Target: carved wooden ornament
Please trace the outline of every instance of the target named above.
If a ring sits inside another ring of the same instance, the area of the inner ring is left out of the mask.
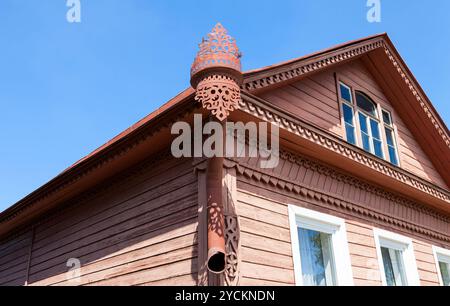
[[[219,121],[223,121],[228,117],[230,113],[239,108],[241,100],[240,86],[243,81],[241,69],[240,53],[235,41],[232,37],[228,35],[226,29],[219,23],[214,28],[207,38],[199,45],[200,49],[195,59],[191,69],[191,84],[196,90],[196,101],[201,102],[204,108],[210,111]]]

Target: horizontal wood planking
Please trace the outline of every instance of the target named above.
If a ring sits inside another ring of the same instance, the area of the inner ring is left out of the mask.
[[[192,244],[184,248],[170,249],[166,252],[155,249],[151,250],[145,258],[136,260],[122,261],[120,265],[95,272],[86,275],[83,271],[79,282],[69,281],[62,282],[55,284],[60,286],[77,284],[78,285],[85,285],[94,284],[100,282],[106,282],[113,285],[116,285],[115,279],[118,281],[123,278],[156,268],[164,269],[173,264],[183,261],[193,259],[197,257],[197,246]],[[168,274],[160,273],[162,274],[152,276],[152,280],[156,281],[167,278]],[[126,285],[136,285],[149,282],[150,281],[144,278],[137,283],[132,281]]]
[[[153,170],[136,177],[131,180],[126,181],[115,188],[115,192],[104,192],[91,201],[77,205],[61,214],[44,222],[36,229],[34,251],[46,243],[45,242],[49,243],[58,238],[58,234],[63,235],[69,230],[78,230],[83,228],[95,218],[99,216],[105,216],[109,217],[113,214],[132,207],[128,202],[134,200],[133,205],[139,205],[143,199],[149,200],[159,195],[169,193],[173,188],[173,184],[165,185],[171,182],[174,177],[173,172],[171,176],[169,169],[164,170],[164,162]],[[187,163],[180,164],[178,161],[176,171],[192,183],[193,178],[191,166]],[[69,212],[74,216],[68,220],[66,216]],[[44,239],[51,235],[51,239]],[[190,172],[190,176],[184,175]],[[149,195],[149,191],[153,196]]]
[[[262,250],[254,249],[250,247],[242,246],[241,255],[242,261],[246,262],[259,264],[260,263],[264,263],[265,265],[275,267],[293,270],[293,261],[292,256],[279,254]]]
[[[139,284],[142,286],[196,286],[197,284],[197,279],[198,275],[189,273],[189,274],[173,277],[168,278],[160,280]]]
[[[197,263],[196,256],[188,259],[181,261],[174,262],[168,265],[155,267],[140,271],[101,281],[89,284],[91,285],[100,286],[118,286],[137,285],[141,285],[153,282],[159,281],[173,277],[183,276],[187,274],[193,274],[197,272]]]
[[[301,118],[338,136],[341,135],[340,119],[337,98],[331,98],[330,91],[336,93],[336,88],[333,89],[314,80],[308,79],[308,82],[301,81],[266,92],[262,94],[262,98],[280,107]]]
[[[109,254],[101,257],[97,254],[88,255],[80,258],[81,262],[87,262],[82,267],[80,276],[85,277],[97,272],[106,270],[112,268],[122,266],[137,260],[149,257],[153,254],[167,253],[171,250],[196,245],[195,239],[196,231],[196,225],[191,219],[183,223],[179,223],[146,235],[140,239],[130,240],[126,243],[123,242],[121,248],[114,248],[106,249],[104,253]],[[66,275],[60,274],[34,283],[36,285],[56,284],[66,281]],[[96,258],[99,257],[96,261],[90,258]],[[120,251],[111,252],[117,249]]]
[[[5,241],[0,246],[0,286],[9,286],[24,285],[26,281],[31,239],[31,231],[26,232],[11,239]]]
[[[364,224],[353,221],[346,223],[347,235],[353,275],[356,285],[360,286],[369,285],[381,285],[381,277],[374,237],[372,228]]]
[[[81,260],[82,281],[79,285],[101,284],[124,284],[128,278],[131,284],[141,285],[163,284],[165,279],[168,283],[179,284],[184,279],[188,285],[196,283],[197,261],[197,184],[192,165],[192,161],[172,159],[149,167],[122,181],[115,181],[113,186],[93,198],[73,206],[42,222],[36,228],[29,277],[31,285],[74,285],[66,279],[68,269],[66,265],[68,258],[76,258]],[[0,281],[7,285],[23,285],[26,278],[31,237],[30,232],[10,239],[0,244],[0,250],[5,256],[0,257]],[[11,267],[7,266],[8,262],[15,265]]]
[[[242,277],[240,283],[241,286],[291,286],[294,284],[270,281],[259,279],[258,278]]]
[[[289,284],[293,284],[295,283],[293,270],[273,267],[267,266],[263,264],[256,264],[247,262],[242,264],[241,269],[241,273],[243,277],[247,277],[264,281],[268,281]]]
[[[163,205],[169,205],[176,206],[177,202],[182,200],[188,204],[192,202],[192,198],[195,197],[194,192],[195,182],[190,185],[180,188],[156,199],[152,199],[148,202],[144,202],[138,206],[133,207],[133,204],[129,205],[125,205],[124,210],[115,215],[109,216],[105,219],[100,219],[99,221],[93,220],[89,223],[87,223],[87,227],[75,231],[69,230],[67,234],[64,238],[45,245],[47,246],[37,249],[33,249],[33,258],[32,263],[39,262],[38,258],[43,255],[48,257],[48,253],[54,250],[57,255],[65,250],[70,249],[69,245],[74,244],[81,244],[81,240],[88,237],[94,233],[100,237],[106,236],[110,233],[109,229],[116,224],[121,224],[123,228],[127,227],[129,222],[137,223],[156,216],[158,212],[163,213]],[[93,236],[90,240],[96,240]],[[111,224],[112,220],[116,223]]]
[[[413,239],[413,246],[416,259],[419,276],[422,285],[429,285],[433,284],[435,285],[439,285],[439,280],[434,256],[432,246],[431,244],[415,239]]]
[[[237,213],[240,217],[241,243],[241,285],[278,285],[295,284],[294,275],[292,254],[289,225],[287,214],[287,206],[275,203],[251,193],[247,190],[238,188],[238,202],[236,208]]]
[[[97,233],[95,232],[91,235],[68,245],[63,248],[51,251],[47,254],[43,254],[36,259],[32,257],[30,273],[32,275],[56,265],[60,264],[66,261],[70,258],[77,258],[96,251],[101,247],[105,248],[112,244],[120,242],[123,237],[129,236],[133,237],[152,230],[153,231],[168,224],[184,221],[184,218],[192,218],[196,212],[195,205],[195,197],[193,196],[189,201],[170,204],[172,206],[166,206],[158,210],[154,211],[152,215],[142,217],[136,220],[111,226],[103,231]]]

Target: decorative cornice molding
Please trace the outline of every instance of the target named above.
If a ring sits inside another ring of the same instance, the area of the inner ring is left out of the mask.
[[[285,69],[281,71],[274,71],[274,72],[252,80],[244,80],[243,89],[250,91],[259,90],[277,83],[288,81],[319,70],[343,61],[352,59],[383,46],[383,38],[377,38],[379,39],[372,40],[363,44],[359,44],[351,48],[344,49],[340,51],[334,52],[325,57],[321,56],[312,60],[305,62],[301,61],[294,65],[290,65]]]
[[[344,156],[410,186],[450,204],[450,194],[449,192],[422,179],[402,169],[397,168],[382,160],[346,143],[342,140],[318,129],[289,115],[276,110],[272,107],[268,106],[270,103],[259,98],[245,94],[240,106],[241,110],[258,118],[278,125],[282,128],[303,138]]]
[[[444,141],[448,148],[450,148],[450,141],[446,131],[441,125],[437,119],[434,113],[430,108],[428,104],[427,99],[422,96],[419,89],[415,83],[410,77],[403,66],[396,57],[391,49],[387,43],[383,43],[384,50],[390,61],[393,65],[419,104],[420,104],[421,108],[429,119]]]
[[[378,211],[372,209],[356,201],[350,201],[342,196],[335,194],[332,195],[316,188],[297,182],[273,172],[266,171],[241,162],[237,159],[230,161],[229,165],[236,168],[237,174],[262,183],[290,192],[305,200],[313,200],[321,202],[327,205],[332,205],[339,209],[368,218],[377,220],[387,224],[403,228],[414,232],[432,237],[446,242],[450,242],[450,235],[438,231],[427,226],[416,224],[409,220]],[[450,224],[450,218],[439,214],[429,208],[381,189],[335,170],[300,156],[287,152],[283,152],[280,157],[281,159],[288,160],[309,169],[316,171],[345,183],[374,194],[393,202],[401,209],[408,209],[437,219],[445,223]]]

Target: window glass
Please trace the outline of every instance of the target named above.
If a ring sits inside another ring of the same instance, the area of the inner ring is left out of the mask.
[[[381,250],[386,280],[388,286],[407,286],[406,278],[403,261],[402,251],[398,250],[390,249],[391,248],[382,247]]]
[[[361,113],[359,113],[359,121],[361,133],[362,141],[362,145],[365,151],[372,152],[370,142],[370,138],[369,131],[367,123],[367,116]]]
[[[343,103],[343,109],[345,125],[347,140],[350,143],[356,145],[355,129],[354,122],[353,113],[353,109],[349,106],[347,104]]]
[[[301,262],[303,283],[306,286],[331,286],[335,285],[335,270],[331,243],[331,235],[329,234],[319,232],[298,227],[298,232]]]
[[[375,104],[365,95],[362,93],[357,91],[356,94],[356,96],[357,106],[372,116],[377,117],[377,108]]]
[[[445,262],[439,262],[439,265],[442,279],[444,287],[445,286],[450,286],[450,264]]]
[[[352,96],[351,91],[349,87],[341,83],[340,84],[340,90],[342,99],[343,99],[351,103],[352,103]]]
[[[372,119],[370,119],[371,130],[373,139],[373,143],[374,151],[375,155],[381,158],[384,158],[383,149],[383,145],[381,139],[380,133],[379,126],[378,122]]]
[[[386,138],[389,154],[390,162],[395,165],[398,166],[399,164],[397,156],[397,152],[396,147],[394,140],[394,131],[386,127],[385,130],[386,134]]]
[[[383,120],[386,125],[392,126],[392,120],[391,115],[388,111],[384,110],[382,111],[383,115]]]

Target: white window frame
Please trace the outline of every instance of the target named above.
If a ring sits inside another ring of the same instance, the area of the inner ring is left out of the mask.
[[[324,233],[331,234],[332,247],[335,266],[336,286],[354,286],[353,279],[352,270],[346,232],[345,220],[340,218],[292,205],[288,205],[290,226],[295,275],[296,286],[303,286],[303,282],[298,233],[298,225],[311,230],[319,231]]]
[[[381,250],[381,246],[402,251],[403,263],[404,264],[405,274],[407,282],[407,286],[420,286],[420,280],[417,267],[412,239],[408,238],[408,237],[380,229],[374,228],[374,235],[381,278],[383,286],[387,286],[386,278],[383,261]]]
[[[437,270],[438,278],[439,278],[439,282],[441,286],[444,286],[443,281],[443,280],[439,264],[440,261],[445,262],[450,264],[450,250],[434,246],[433,247],[433,253]]]

